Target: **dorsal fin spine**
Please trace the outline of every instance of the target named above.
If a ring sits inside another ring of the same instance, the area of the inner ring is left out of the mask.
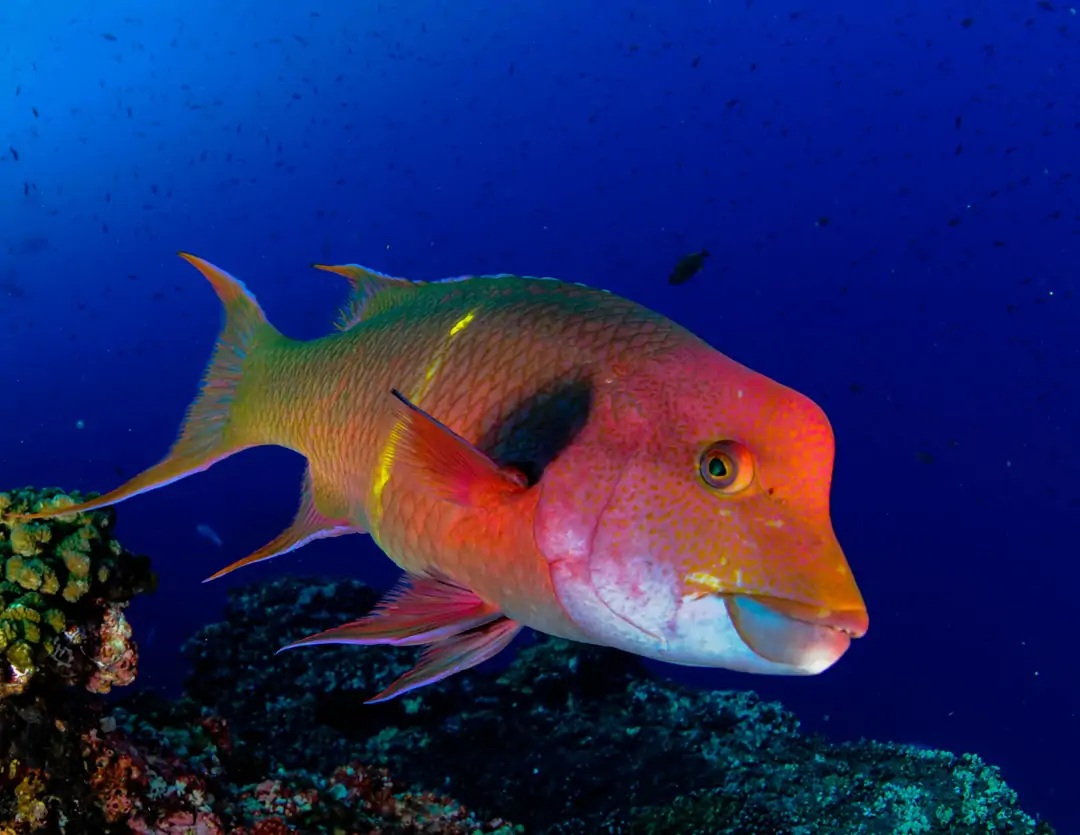
[[[347,279],[351,286],[351,292],[345,304],[341,309],[335,324],[338,330],[347,331],[369,316],[372,300],[386,291],[413,287],[422,283],[388,275],[364,266],[355,264],[339,265],[326,265],[314,264],[315,268],[341,275]]]

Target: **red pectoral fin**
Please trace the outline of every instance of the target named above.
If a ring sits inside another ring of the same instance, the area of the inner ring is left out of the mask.
[[[365,702],[371,704],[386,701],[413,690],[442,680],[450,676],[473,667],[493,657],[507,647],[522,628],[520,624],[503,617],[491,623],[441,641],[426,648],[415,666],[380,693]]]
[[[501,617],[501,613],[468,590],[442,578],[430,577],[406,577],[385,596],[370,614],[356,621],[294,642],[283,649],[306,645],[337,643],[404,646],[431,644],[489,623]]]
[[[357,621],[298,640],[278,651],[295,647],[322,644],[392,645],[397,646],[428,645],[416,666],[368,703],[385,701],[403,693],[440,680],[481,663],[504,649],[522,627],[517,623],[506,618],[495,608],[468,590],[441,578],[431,577],[404,578],[400,585],[385,597],[371,614]]]
[[[393,432],[394,465],[403,467],[422,484],[447,500],[465,506],[483,506],[507,495],[519,493],[527,488],[526,480],[518,471],[501,467],[483,452],[394,390],[392,394],[398,401],[395,412],[397,418]]]

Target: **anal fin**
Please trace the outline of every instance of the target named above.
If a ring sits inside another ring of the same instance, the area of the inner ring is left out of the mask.
[[[332,518],[319,511],[316,505],[316,490],[310,464],[305,469],[303,481],[300,506],[292,523],[287,529],[258,550],[211,575],[203,582],[210,582],[245,566],[270,559],[293,551],[317,539],[330,538],[353,533],[365,533],[364,529],[345,520]]]
[[[279,651],[296,647],[324,644],[391,645],[396,646],[427,645],[417,665],[367,703],[385,701],[414,689],[436,682],[488,660],[508,645],[523,626],[507,618],[472,592],[441,577],[406,577],[396,588],[386,595],[373,612],[357,621],[298,640]]]

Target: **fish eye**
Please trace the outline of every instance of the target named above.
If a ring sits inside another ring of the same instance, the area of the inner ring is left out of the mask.
[[[722,441],[710,445],[701,455],[699,468],[702,479],[712,489],[727,494],[739,493],[753,481],[753,464],[749,451],[740,444],[730,441]]]

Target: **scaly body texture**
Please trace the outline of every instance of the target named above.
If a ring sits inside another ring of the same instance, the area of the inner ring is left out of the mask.
[[[811,674],[829,667],[866,628],[866,611],[828,518],[834,440],[825,416],[810,400],[725,357],[670,320],[613,294],[549,279],[498,276],[411,283],[353,265],[322,268],[348,277],[354,290],[335,334],[305,343],[276,332],[242,283],[203,260],[184,255],[209,279],[225,305],[226,322],[199,396],[169,457],[124,485],[79,509],[105,506],[174,481],[248,447],[275,443],[300,452],[308,461],[301,507],[292,525],[267,546],[217,574],[292,550],[316,538],[366,531],[405,572],[405,581],[372,616],[302,641],[426,645],[419,665],[377,698],[388,698],[479,663],[503,649],[523,625],[573,640],[609,645],[672,662],[768,673]],[[44,507],[35,517],[73,510]]]

